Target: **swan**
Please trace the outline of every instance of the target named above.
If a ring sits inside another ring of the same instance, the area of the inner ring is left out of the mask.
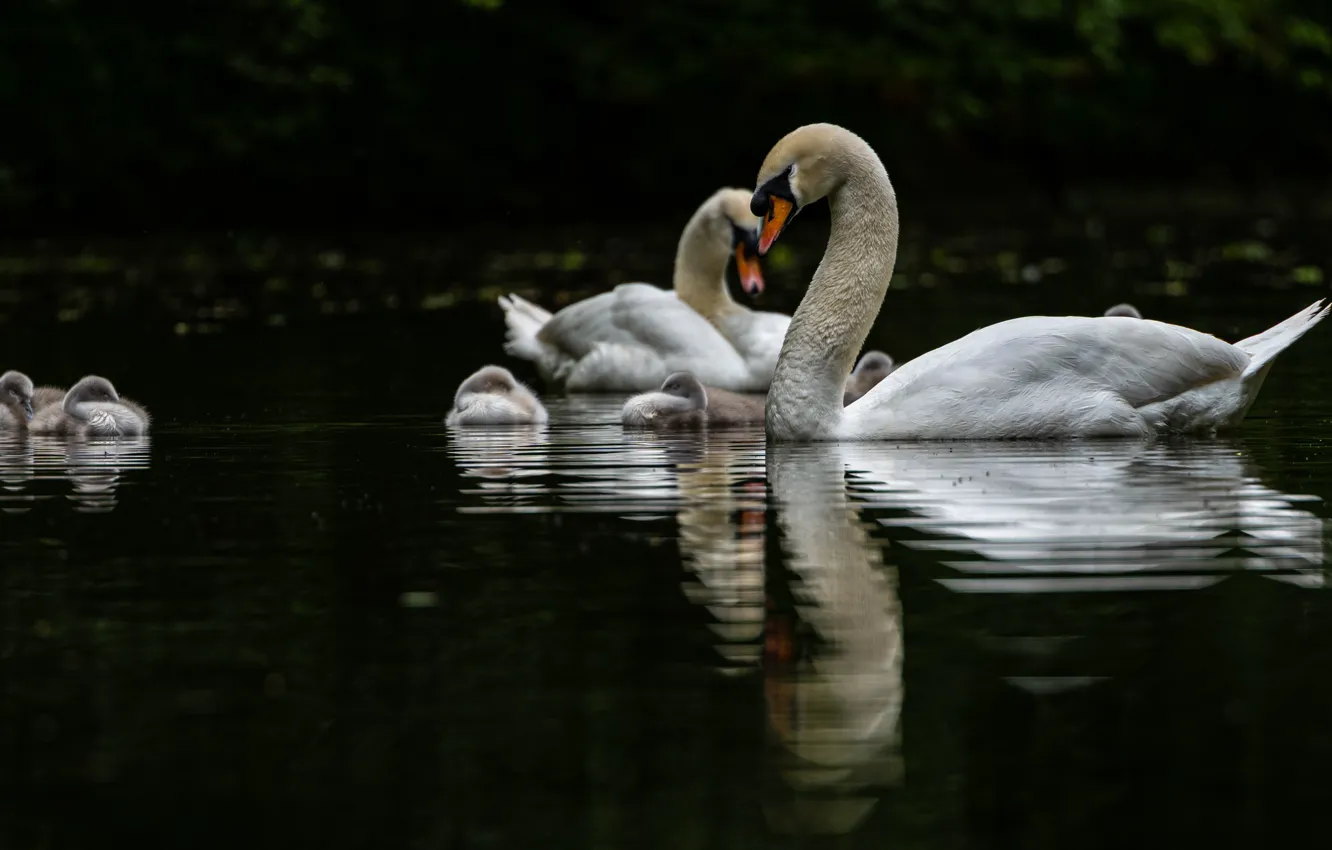
[[[779,574],[767,576],[769,584],[786,585],[781,594],[769,591],[763,655],[764,700],[769,730],[782,747],[771,749],[772,766],[787,786],[777,799],[764,800],[770,824],[787,832],[824,833],[853,831],[879,803],[887,787],[903,780],[904,624],[897,565],[884,559],[887,549],[871,536],[870,524],[860,516],[858,500],[849,491],[843,457],[849,446],[770,446],[764,457],[785,562]]]
[[[1103,315],[1107,317],[1118,316],[1138,319],[1142,319],[1143,317],[1139,310],[1131,304],[1127,303],[1121,303],[1107,309]]]
[[[36,434],[67,435],[99,437],[131,437],[144,435],[148,432],[151,421],[149,414],[141,405],[119,395],[108,379],[94,375],[84,377],[69,389],[59,406],[52,405],[39,410],[29,424],[29,432]]]
[[[10,370],[0,376],[0,431],[9,430],[16,431],[25,429],[33,416],[33,405],[32,398],[34,389],[32,381],[25,374]]]
[[[768,395],[766,411],[767,435],[780,440],[968,439],[1114,437],[1141,437],[1163,432],[1213,433],[1237,427],[1255,398],[1275,358],[1326,316],[1331,304],[1321,300],[1265,331],[1234,344],[1198,331],[1153,320],[1118,317],[1020,317],[985,327],[903,364],[860,399],[843,409],[840,395],[852,362],[881,308],[894,267],[899,229],[895,192],[879,157],[862,138],[839,126],[818,123],[793,130],[773,147],[760,168],[751,210],[764,218],[758,252],[763,256],[802,207],[827,196],[832,224],[824,255],[789,326]]]
[[[726,270],[733,255],[745,290],[752,295],[763,291],[763,281],[757,257],[757,220],[749,211],[750,192],[726,187],[714,193],[696,210],[680,237],[675,261],[673,292],[643,283],[627,283],[567,307],[553,314],[515,295],[501,296],[507,329],[506,353],[535,363],[544,381],[570,392],[609,391],[645,391],[657,388],[671,372],[688,371],[710,386],[741,392],[761,392],[767,390],[790,317],[776,313],[751,310],[733,301],[726,288]]]
[[[444,420],[448,426],[487,425],[545,424],[548,419],[547,411],[533,392],[515,379],[510,371],[500,366],[487,365],[474,373],[461,383],[455,395],[453,406]]]
[[[849,405],[860,398],[897,367],[891,357],[885,353],[877,350],[872,350],[864,354],[854,368],[844,387],[842,406]]]
[[[32,404],[35,412],[50,406],[61,404],[67,391],[64,387],[42,386],[34,389],[32,396]]]
[[[623,425],[689,429],[708,426],[721,427],[764,422],[764,400],[758,396],[746,396],[722,389],[705,387],[692,373],[678,371],[668,376],[657,391],[634,396],[627,401],[622,409],[621,420]]]

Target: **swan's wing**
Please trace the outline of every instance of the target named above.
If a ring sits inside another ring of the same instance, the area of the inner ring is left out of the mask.
[[[613,290],[576,303],[559,311],[539,331],[541,341],[557,347],[576,359],[586,356],[599,346],[607,344],[648,349],[664,358],[686,354],[689,358],[735,360],[737,353],[715,327],[671,292],[647,284],[632,283],[619,285]]]
[[[1110,402],[1129,413],[1241,375],[1250,358],[1243,351],[1209,334],[1156,321],[1116,317],[1024,317],[985,327],[902,365],[845,410],[852,428],[866,428],[890,417],[894,421],[935,423],[947,418],[959,423],[1006,417],[1025,406],[1032,421],[1075,421],[1117,414],[1095,408]]]
[[[121,434],[121,429],[115,416],[108,410],[98,407],[93,407],[89,412],[85,431],[90,436],[117,436]]]
[[[1022,317],[986,327],[904,364],[881,383],[885,390],[924,380],[957,379],[962,385],[975,378],[1000,382],[1000,386],[1023,387],[1050,381],[1078,380],[1116,393],[1138,408],[1214,381],[1241,374],[1249,359],[1243,351],[1209,334],[1152,320],[1136,320],[1124,317]]]
[[[148,411],[140,404],[122,395],[120,398],[120,402],[133,416],[138,418],[146,428],[151,423],[152,418]]]

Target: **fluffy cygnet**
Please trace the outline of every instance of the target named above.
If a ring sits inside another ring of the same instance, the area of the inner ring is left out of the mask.
[[[669,428],[681,428],[722,427],[764,422],[764,397],[744,395],[717,388],[706,387],[690,372],[676,372],[667,377],[659,390],[631,397],[622,408],[622,423],[627,426]]]
[[[877,350],[870,350],[862,356],[849,377],[844,387],[843,406],[849,405],[864,395],[897,367],[891,357],[885,353]]]
[[[67,390],[61,387],[41,386],[34,390],[32,396],[33,411],[38,412],[47,407],[62,404]]]
[[[69,436],[110,437],[132,437],[147,434],[151,423],[151,416],[142,406],[131,400],[120,396],[110,381],[100,376],[91,375],[83,378],[68,390],[60,405],[51,405],[38,410],[29,424],[30,433]]]
[[[1121,303],[1110,308],[1105,311],[1104,316],[1119,316],[1139,319],[1143,318],[1141,314],[1136,307],[1128,303]]]
[[[462,382],[455,395],[454,403],[445,420],[448,426],[479,425],[542,424],[548,421],[547,411],[533,392],[515,379],[507,369],[492,364],[479,370]]]
[[[8,430],[12,431],[25,430],[34,413],[32,399],[34,389],[32,381],[24,374],[16,371],[9,371],[0,376],[0,431]]]

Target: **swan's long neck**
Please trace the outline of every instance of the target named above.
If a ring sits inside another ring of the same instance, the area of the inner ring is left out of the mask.
[[[63,401],[63,409],[66,414],[80,421],[87,421],[89,417],[89,413],[83,406],[79,395],[71,391],[67,393]]]
[[[686,304],[710,321],[715,321],[737,306],[727,290],[725,274],[731,257],[730,251],[720,249],[715,234],[709,233],[703,216],[697,215],[688,224],[678,244],[674,268],[673,287],[678,297]]]
[[[768,435],[781,439],[810,439],[831,435],[842,417],[844,384],[878,314],[892,276],[898,243],[899,223],[895,192],[878,158],[867,148],[863,151],[847,150],[840,164],[846,179],[829,197],[831,225],[826,251],[786,332],[767,400],[766,415]]]

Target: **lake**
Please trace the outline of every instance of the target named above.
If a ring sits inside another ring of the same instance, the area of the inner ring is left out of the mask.
[[[550,426],[449,432],[441,422],[459,380],[487,361],[535,375],[504,357],[495,291],[511,287],[549,305],[627,278],[666,282],[674,236],[662,227],[618,244],[583,238],[574,256],[538,233],[507,255],[484,241],[355,249],[332,240],[283,253],[268,242],[18,246],[0,266],[6,367],[63,385],[96,370],[156,414],[151,438],[115,444],[0,438],[0,840],[6,849],[95,847],[567,848],[971,847],[1278,846],[1320,828],[1332,759],[1332,606],[1325,544],[1332,492],[1332,325],[1318,327],[1279,359],[1238,437],[1154,442],[771,445],[757,429],[707,435],[627,433],[616,420],[621,397],[547,397]],[[870,343],[904,360],[987,322],[1033,312],[1098,312],[1120,300],[1233,341],[1277,322],[1326,293],[1322,237],[1279,220],[1196,220],[1163,236],[1159,217],[914,236]],[[819,254],[817,232],[773,264],[762,307],[790,311]]]

